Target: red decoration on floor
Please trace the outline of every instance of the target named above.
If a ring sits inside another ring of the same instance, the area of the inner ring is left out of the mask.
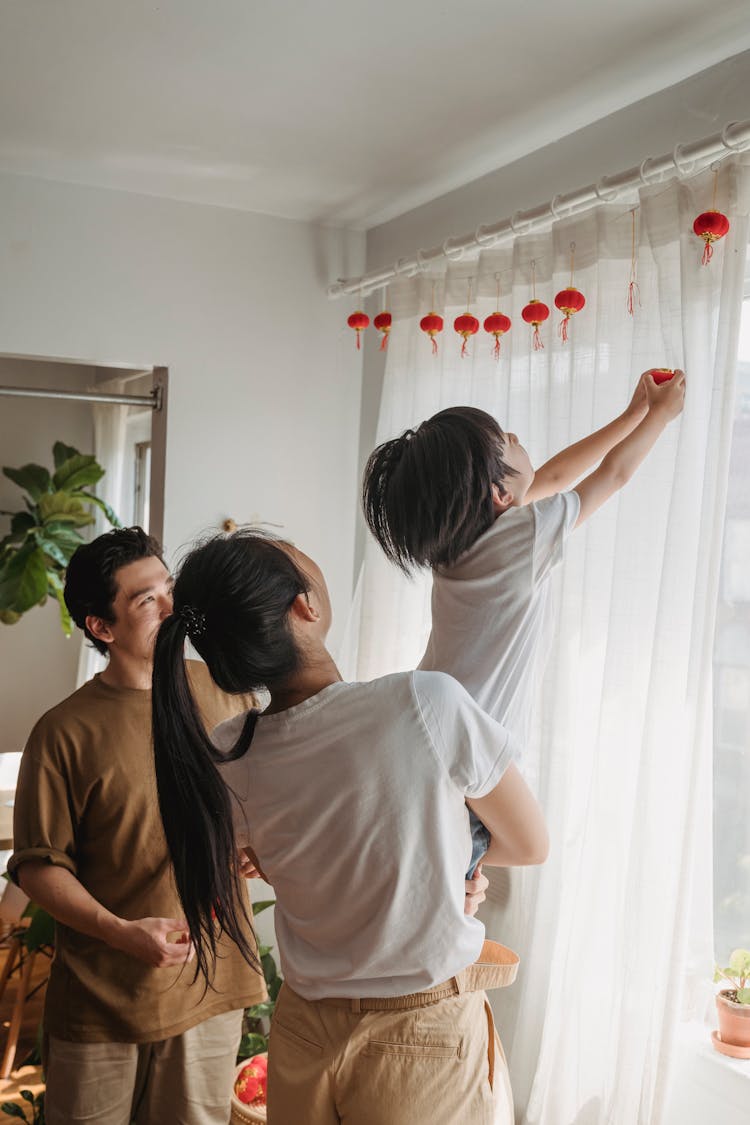
[[[379,350],[384,351],[386,349],[392,324],[392,316],[390,312],[384,311],[375,316],[373,320],[373,324],[376,329],[382,333],[382,336]]]
[[[462,336],[461,357],[464,358],[468,355],[468,338],[476,333],[479,329],[479,320],[474,316],[468,312],[456,318],[454,322],[454,328],[457,333]]]
[[[420,322],[420,329],[431,338],[433,356],[438,354],[437,336],[443,329],[444,323],[443,318],[433,311],[422,318]]]
[[[370,322],[369,316],[361,310],[357,310],[350,315],[347,320],[347,324],[356,331],[356,347],[359,351],[361,347],[361,332],[367,328]]]
[[[524,308],[521,314],[523,320],[534,328],[533,337],[533,346],[534,350],[544,350],[544,345],[539,330],[539,326],[547,320],[550,314],[550,310],[546,304],[537,298],[533,298]]]
[[[494,336],[493,355],[496,361],[499,360],[501,347],[500,342],[502,335],[509,331],[511,327],[511,319],[498,311],[489,315],[484,321],[484,330]]]
[[[717,210],[710,210],[700,214],[695,220],[693,226],[694,233],[699,237],[703,238],[705,243],[702,258],[702,265],[708,265],[713,255],[713,243],[726,235],[731,227],[728,217]]]

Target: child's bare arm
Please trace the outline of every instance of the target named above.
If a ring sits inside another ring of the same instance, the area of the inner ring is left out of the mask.
[[[577,485],[575,489],[580,499],[580,510],[576,527],[585,521],[611,496],[625,485],[643,461],[669,422],[683,410],[685,390],[685,373],[677,370],[670,381],[657,385],[650,374],[646,373],[643,378],[648,400],[648,411],[645,417],[635,429],[609,452],[596,470]]]
[[[536,471],[534,479],[524,499],[524,504],[540,500],[566,489],[582,476],[584,472],[599,461],[615,446],[632,432],[645,416],[648,408],[644,376],[641,376],[635,389],[632,399],[623,413],[607,425],[556,454]]]

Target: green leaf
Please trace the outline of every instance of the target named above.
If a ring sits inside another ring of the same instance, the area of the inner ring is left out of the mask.
[[[63,553],[68,561],[72,555],[84,541],[83,537],[69,524],[54,520],[43,525],[43,534],[45,539],[53,542]]]
[[[33,1105],[34,1099],[34,1095],[30,1090],[24,1089],[19,1092],[21,1097],[25,1100]]]
[[[249,1008],[245,1009],[245,1014],[248,1019],[260,1019],[272,1015],[275,1007],[275,1003],[269,1000],[255,1005]]]
[[[267,982],[267,987],[270,999],[275,1003],[277,999],[283,982],[280,976],[276,976],[274,980]]]
[[[52,479],[55,489],[71,492],[84,486],[94,484],[104,476],[105,471],[97,462],[95,456],[77,453],[64,461],[57,469]]]
[[[21,511],[14,514],[11,520],[11,529],[10,536],[17,541],[21,541],[26,535],[30,529],[38,525],[32,514],[28,512]]]
[[[19,469],[4,467],[3,472],[6,477],[28,492],[34,502],[38,502],[42,494],[51,490],[51,478],[47,469],[35,463],[30,463]]]
[[[62,522],[78,526],[84,526],[94,522],[94,518],[85,508],[81,501],[65,491],[58,491],[53,493],[46,494],[40,498],[39,505],[40,515],[43,523],[50,521]]]
[[[254,916],[257,915],[270,907],[275,905],[275,900],[263,900],[252,903],[252,912]]]
[[[21,614],[11,610],[0,610],[0,622],[7,625],[11,625],[16,623],[21,619]]]
[[[54,920],[42,907],[35,906],[31,922],[24,935],[24,943],[28,951],[32,952],[44,946],[54,946],[55,928]]]
[[[739,1003],[745,1005],[750,1005],[750,986],[745,988],[741,988],[737,990],[737,998]]]
[[[78,450],[59,441],[56,441],[53,447],[53,453],[55,469],[58,470],[67,460],[80,455]]]
[[[729,971],[734,975],[741,976],[750,975],[750,951],[743,949],[736,949],[731,954],[729,960]]]
[[[268,1049],[268,1038],[257,1033],[248,1033],[243,1035],[238,1049],[237,1060],[238,1063],[257,1054],[266,1052]]]
[[[20,1118],[28,1123],[28,1119],[22,1108],[14,1103],[9,1102],[0,1103],[0,1108],[7,1116]]]
[[[48,570],[48,580],[50,592],[58,602],[60,612],[61,626],[66,637],[71,637],[73,629],[73,624],[71,616],[64,599],[64,585],[61,576],[54,572]]]
[[[11,610],[17,613],[22,613],[39,603],[47,595],[47,567],[44,552],[31,541],[23,545],[14,556],[9,559],[0,572],[0,610]]]
[[[102,510],[111,525],[117,529],[123,526],[112,508],[101,498],[93,494],[83,491],[76,491],[71,493],[72,496],[93,504]]]

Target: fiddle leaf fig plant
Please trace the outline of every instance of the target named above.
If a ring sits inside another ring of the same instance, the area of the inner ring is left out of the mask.
[[[744,1005],[750,1005],[750,951],[743,949],[737,949],[730,955],[728,967],[723,969],[717,966],[714,976],[714,982],[721,982],[727,981],[731,986],[732,998],[737,1003]]]
[[[17,511],[0,510],[0,515],[10,517],[10,528],[0,542],[0,623],[13,624],[34,605],[43,605],[50,596],[58,601],[62,628],[67,637],[71,635],[72,624],[63,596],[65,573],[71,555],[85,540],[78,530],[94,523],[93,507],[99,508],[114,527],[122,526],[111,507],[89,490],[106,474],[93,455],[82,454],[76,449],[58,441],[53,446],[54,471],[32,462],[18,469],[3,467],[3,474],[25,492],[23,499],[25,507]]]

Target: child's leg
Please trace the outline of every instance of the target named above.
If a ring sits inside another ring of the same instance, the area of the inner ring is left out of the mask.
[[[477,867],[488,850],[491,840],[490,832],[473,811],[468,809],[472,841],[472,852],[470,865],[466,876],[467,880],[472,878]]]

